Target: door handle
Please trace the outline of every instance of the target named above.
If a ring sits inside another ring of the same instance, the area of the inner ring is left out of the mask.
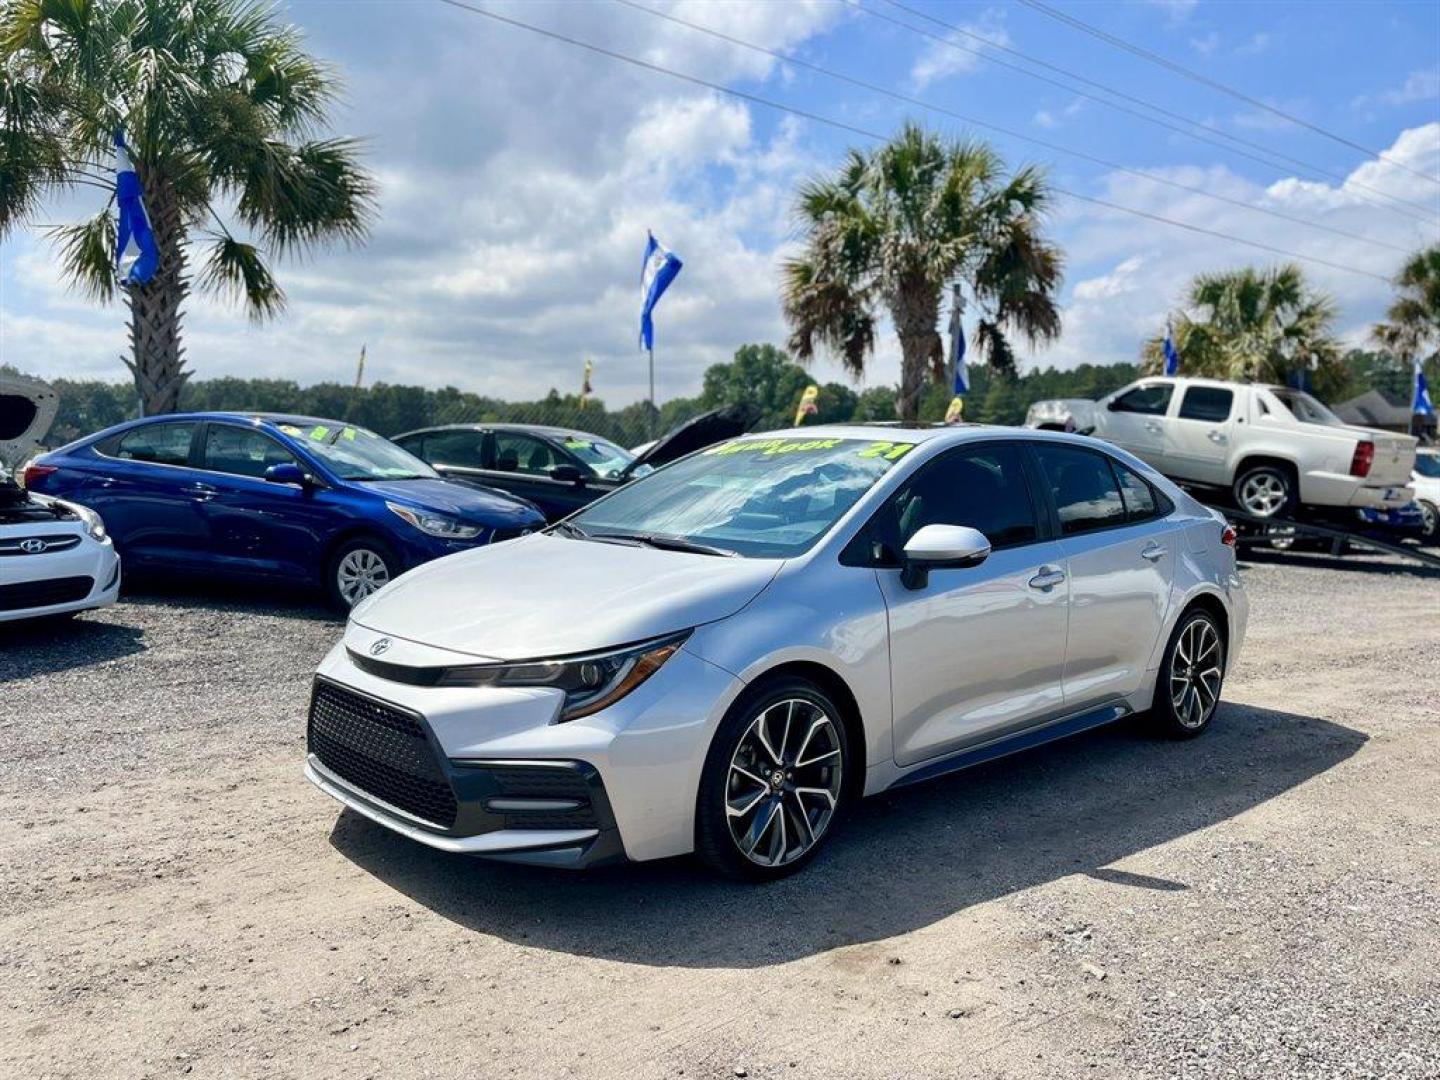
[[[1156,543],[1152,542],[1145,547],[1140,553],[1142,557],[1152,562],[1156,562],[1166,554],[1166,549],[1162,546]]]
[[[186,491],[199,501],[207,501],[212,498],[218,493],[218,489],[210,485],[196,482],[187,486]]]
[[[1207,438],[1214,443],[1219,444],[1224,444],[1227,440],[1227,436],[1216,430],[1212,430],[1207,434]]]
[[[1145,423],[1145,429],[1149,432],[1158,434],[1163,432],[1163,427],[1157,422],[1151,421]]]
[[[1031,588],[1046,591],[1065,581],[1066,575],[1063,570],[1052,566],[1042,566],[1034,577],[1030,578],[1028,583]]]

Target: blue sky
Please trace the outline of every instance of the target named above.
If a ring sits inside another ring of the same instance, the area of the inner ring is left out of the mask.
[[[350,379],[361,343],[369,344],[369,378],[446,385],[512,398],[577,387],[583,356],[596,360],[596,391],[614,405],[642,395],[645,362],[635,347],[638,266],[647,226],[687,262],[657,316],[661,396],[695,392],[702,371],[746,341],[783,341],[776,267],[795,241],[788,209],[795,181],[830,167],[859,137],[609,60],[428,0],[291,0],[281,12],[304,28],[315,51],[343,70],[349,91],[335,129],[364,136],[381,185],[381,218],[370,244],[281,266],[292,309],[280,321],[258,328],[210,298],[193,298],[186,322],[190,361],[198,377],[225,374]],[[1437,238],[1440,186],[1128,54],[1018,3],[904,0],[919,16],[877,0],[637,0],[735,36],[1006,129],[1365,238],[1354,240],[1206,199],[856,88],[604,0],[478,2],[490,9],[867,130],[890,132],[906,117],[992,140],[1010,162],[1045,164],[1057,186],[1385,277],[1409,249]],[[1440,6],[1433,3],[1056,2],[1057,7],[1419,171],[1440,174]],[[1021,356],[1023,366],[1131,360],[1194,273],[1278,257],[1061,197],[1049,226],[1067,253],[1064,336],[1054,347]],[[13,232],[0,247],[0,358],[45,376],[123,376],[124,309],[93,307],[65,290],[38,228]],[[1070,90],[996,64],[997,59],[1072,82],[985,43],[1017,50],[1310,165],[1271,167],[1152,125]],[[1387,284],[1361,274],[1307,264],[1307,273],[1340,302],[1342,333],[1357,342],[1387,302]],[[887,333],[864,383],[895,382],[899,351]],[[83,196],[48,207],[40,225],[87,207]],[[1383,209],[1373,192],[1385,192],[1434,211]],[[833,363],[819,361],[818,377],[840,377]],[[930,38],[883,20],[882,15],[931,32]],[[922,15],[962,28],[955,35]]]

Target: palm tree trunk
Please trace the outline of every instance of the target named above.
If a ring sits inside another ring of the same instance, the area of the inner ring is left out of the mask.
[[[146,185],[146,205],[159,252],[159,268],[147,284],[127,289],[131,315],[130,338],[133,358],[124,361],[132,372],[145,416],[178,411],[180,391],[190,374],[183,369],[184,351],[180,344],[181,306],[188,293],[184,251],[180,243],[184,233],[178,198],[166,183]]]
[[[891,298],[890,311],[900,341],[902,353],[901,383],[897,409],[901,421],[910,422],[917,420],[926,378],[937,348],[941,348],[937,327],[940,297],[939,290],[924,280],[902,281]]]

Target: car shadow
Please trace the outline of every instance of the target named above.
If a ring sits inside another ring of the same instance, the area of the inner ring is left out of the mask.
[[[0,623],[0,684],[13,680],[87,667],[141,652],[147,648],[141,628],[82,614],[68,619],[49,618]]]
[[[1105,869],[1126,857],[1231,818],[1312,778],[1357,753],[1367,736],[1322,719],[1239,705],[1226,705],[1207,735],[1188,743],[1159,739],[1143,731],[1144,718],[1059,742],[931,782],[864,800],[818,860],[790,879],[759,887],[716,881],[689,859],[611,867],[578,873],[514,866],[436,852],[345,811],[330,834],[333,847],[358,866],[429,909],[467,929],[544,949],[647,965],[743,969],[789,961],[845,945],[881,940],[926,926],[976,904],[1072,874],[1090,874],[1116,886],[1183,892],[1187,883]]]
[[[186,575],[169,578],[147,577],[128,580],[123,589],[123,600],[144,602],[148,605],[222,611],[269,614],[310,621],[344,622],[344,616],[330,609],[315,591],[302,588],[258,582],[211,580]]]

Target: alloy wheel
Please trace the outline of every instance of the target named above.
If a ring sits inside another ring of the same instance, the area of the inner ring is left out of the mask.
[[[1430,541],[1440,539],[1440,510],[1435,506],[1422,500],[1419,504],[1422,520],[1422,528],[1423,536]]]
[[[366,548],[358,548],[346,553],[337,565],[337,588],[342,599],[352,607],[388,583],[390,579],[390,571],[382,558],[375,552]]]
[[[817,844],[832,822],[841,794],[844,760],[836,719],[817,703],[803,698],[789,698],[768,706],[756,716],[741,738],[730,761],[725,794],[727,822],[736,847],[746,858],[760,866],[779,867],[801,858]]]
[[[1280,477],[1271,472],[1260,472],[1247,477],[1241,486],[1240,501],[1246,511],[1258,517],[1271,517],[1283,508],[1288,498],[1288,492],[1286,486]]]
[[[1184,727],[1192,730],[1203,726],[1213,713],[1218,703],[1223,675],[1222,654],[1218,631],[1208,619],[1196,618],[1183,629],[1173,652],[1170,667],[1170,693],[1176,719]]]

